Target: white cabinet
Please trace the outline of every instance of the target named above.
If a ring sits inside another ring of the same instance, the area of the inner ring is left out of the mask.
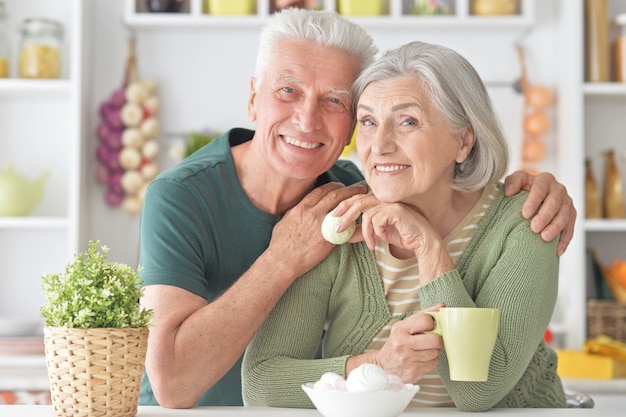
[[[580,0],[573,3],[562,1],[560,23],[561,44],[558,117],[559,121],[558,152],[560,179],[564,180],[578,210],[578,216],[574,240],[561,262],[561,287],[568,295],[564,309],[568,312],[563,319],[563,331],[567,334],[568,346],[579,349],[587,336],[586,300],[594,297],[593,274],[587,253],[587,249],[598,249],[602,262],[607,263],[614,257],[626,257],[626,220],[585,219],[584,161],[587,157],[591,160],[595,177],[601,190],[603,186],[605,165],[601,152],[610,148],[615,149],[622,180],[626,179],[625,141],[626,123],[626,84],[613,82],[599,83],[585,83],[585,0]],[[626,11],[626,0],[611,0],[607,20],[609,24],[616,14]],[[610,40],[615,36],[614,28],[610,27]]]
[[[518,13],[507,16],[478,16],[471,14],[471,0],[447,0],[452,13],[448,15],[426,16],[411,15],[412,0],[380,0],[383,5],[382,9],[383,14],[379,16],[350,16],[352,20],[367,27],[404,27],[408,29],[413,28],[437,28],[498,27],[507,28],[528,26],[532,24],[534,16],[534,0],[517,0]],[[208,4],[208,0],[192,0],[178,13],[151,13],[147,11],[143,0],[126,0],[125,20],[127,24],[137,27],[189,26],[230,26],[235,25],[244,26],[248,25],[261,27],[271,14],[271,0],[252,0],[256,5],[254,14],[237,16],[231,15],[217,15],[211,14]],[[338,0],[317,0],[324,10],[338,11]]]
[[[4,0],[8,10],[11,47],[10,78],[0,79],[0,169],[10,162],[15,171],[33,180],[43,172],[49,172],[42,201],[30,215],[21,217],[0,217],[0,316],[18,316],[38,319],[40,306],[44,300],[40,285],[41,272],[60,272],[79,247],[81,192],[82,152],[84,113],[83,108],[83,28],[86,4],[80,0],[60,0],[53,2],[45,0]],[[61,79],[21,79],[17,77],[18,27],[26,17],[43,17],[56,20],[63,25],[62,70]]]

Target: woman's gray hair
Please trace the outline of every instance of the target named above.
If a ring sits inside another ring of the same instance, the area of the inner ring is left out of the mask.
[[[336,13],[326,11],[295,8],[287,8],[275,14],[261,32],[257,54],[256,65],[254,75],[256,80],[260,85],[266,67],[272,58],[278,42],[283,39],[311,40],[325,46],[335,47],[359,58],[362,70],[372,63],[378,51],[371,36],[362,28]],[[333,70],[331,62],[329,64],[329,71]]]
[[[370,83],[413,74],[431,99],[435,107],[441,112],[452,132],[460,132],[469,126],[475,134],[475,145],[465,161],[457,165],[451,187],[456,190],[465,191],[476,191],[491,183],[497,182],[507,171],[509,159],[508,147],[500,121],[494,110],[491,99],[482,80],[472,65],[458,53],[444,46],[415,41],[388,51],[378,60],[362,72],[353,85],[353,106],[355,110],[359,99],[364,90]]]

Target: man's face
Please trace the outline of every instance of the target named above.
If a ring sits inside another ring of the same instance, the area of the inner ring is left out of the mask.
[[[282,176],[297,179],[315,178],[330,168],[336,161],[351,137],[353,125],[350,89],[360,70],[359,59],[334,48],[324,47],[312,41],[296,40],[281,40],[277,45],[274,55],[265,69],[261,85],[252,80],[248,111],[250,120],[256,122],[256,132],[254,140],[262,142],[262,146],[255,148],[264,154],[265,161]]]

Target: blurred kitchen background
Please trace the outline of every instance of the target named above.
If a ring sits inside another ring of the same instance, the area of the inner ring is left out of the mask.
[[[0,402],[45,401],[47,384],[39,334],[41,330],[38,308],[44,302],[39,280],[42,272],[61,272],[65,264],[93,238],[110,248],[110,260],[137,266],[139,228],[142,191],[153,176],[179,162],[199,144],[232,127],[255,127],[246,119],[249,83],[254,67],[259,30],[275,10],[288,3],[340,12],[367,29],[382,51],[416,39],[443,44],[460,52],[475,66],[487,84],[509,138],[512,170],[549,171],[566,185],[578,211],[575,236],[561,262],[559,301],[547,337],[555,347],[579,352],[587,340],[602,334],[626,342],[626,273],[620,260],[626,259],[626,226],[621,185],[626,171],[626,81],[621,30],[626,21],[626,0],[318,0],[297,2],[261,0],[0,0],[0,392]],[[573,384],[591,390],[626,392],[626,365],[608,358],[610,370],[600,375],[568,374]],[[348,148],[343,157],[355,159]]]

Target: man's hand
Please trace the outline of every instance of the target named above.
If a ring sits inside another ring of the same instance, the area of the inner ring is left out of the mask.
[[[271,252],[271,257],[276,259],[276,263],[289,270],[294,279],[308,271],[323,260],[332,250],[335,246],[324,240],[321,230],[321,225],[326,214],[332,210],[342,201],[357,194],[363,194],[368,190],[362,185],[353,185],[347,187],[337,183],[328,183],[313,190],[294,207],[288,211],[280,221],[274,227],[270,244],[264,255],[268,256]]]
[[[577,212],[573,205],[573,201],[562,184],[558,183],[553,175],[549,173],[541,173],[535,176],[529,174],[523,171],[517,171],[505,178],[505,192],[508,197],[522,190],[529,191],[529,195],[522,209],[523,216],[528,219],[532,217],[531,228],[535,233],[541,233],[541,237],[546,241],[552,240],[561,233],[556,255],[561,256],[565,251],[573,236]]]

